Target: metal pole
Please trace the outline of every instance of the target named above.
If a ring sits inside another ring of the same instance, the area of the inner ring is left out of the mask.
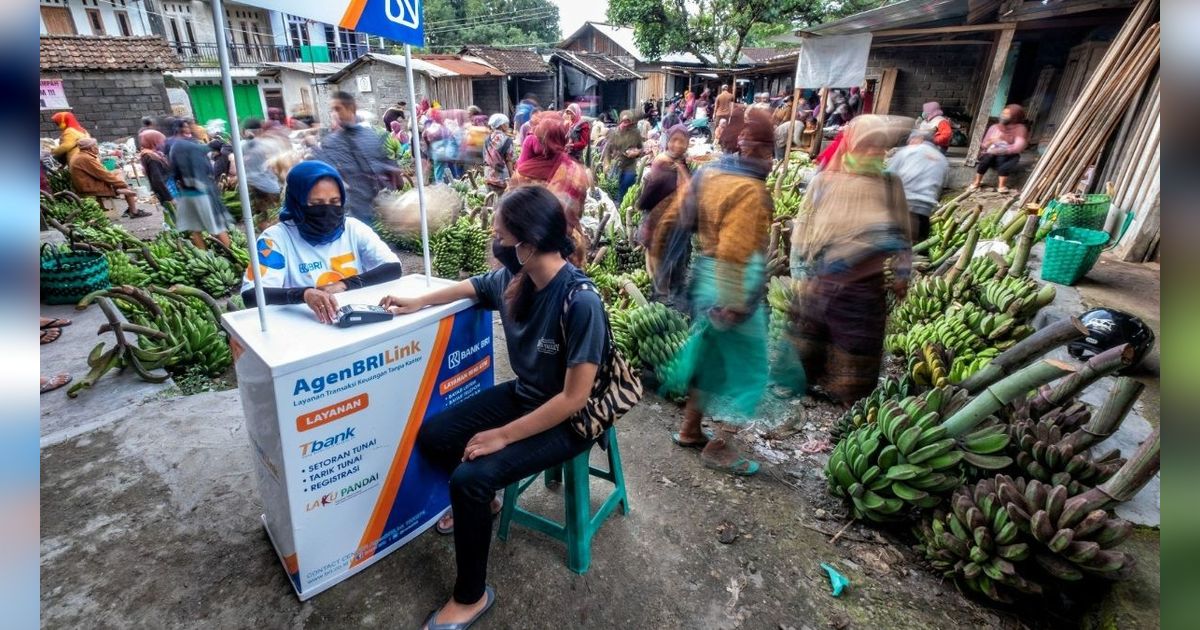
[[[431,285],[431,260],[429,246],[429,236],[426,205],[424,194],[424,174],[421,159],[419,130],[415,107],[416,103],[414,77],[411,62],[411,45],[405,43],[405,71],[410,103],[414,103],[413,115],[411,117],[412,136],[410,140],[414,162],[420,215],[425,277],[427,287]]]
[[[267,328],[264,293],[262,289],[254,224],[242,149],[239,124],[236,113],[233,86],[230,71],[223,0],[213,0],[212,8],[219,64],[230,134],[238,177],[237,180],[240,200],[243,211],[243,219],[251,261],[250,266],[253,280],[255,297],[261,330],[266,333]]]

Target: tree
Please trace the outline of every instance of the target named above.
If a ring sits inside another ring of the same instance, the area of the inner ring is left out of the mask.
[[[426,32],[426,49],[435,53],[455,53],[462,45],[499,45],[544,44],[561,39],[557,6],[549,0],[427,0],[423,3]]]
[[[815,24],[884,4],[887,0],[609,0],[608,19],[614,24],[633,28],[635,41],[642,52],[650,58],[659,58],[670,53],[692,53],[704,63],[727,67],[736,64],[742,49],[753,36],[755,43],[762,43],[770,36],[808,25]]]

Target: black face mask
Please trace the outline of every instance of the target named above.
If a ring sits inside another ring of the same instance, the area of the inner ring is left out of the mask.
[[[520,260],[516,250],[517,246],[506,246],[502,245],[500,239],[494,239],[492,246],[493,256],[508,270],[515,275],[521,272],[523,264]]]
[[[297,227],[303,237],[310,242],[320,243],[332,241],[339,236],[344,226],[345,216],[345,210],[343,206],[327,204],[302,206],[303,221],[297,221]]]

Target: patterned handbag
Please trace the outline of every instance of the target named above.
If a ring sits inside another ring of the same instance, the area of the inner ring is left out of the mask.
[[[579,435],[590,440],[598,439],[622,416],[634,407],[643,396],[643,386],[639,377],[631,367],[614,343],[611,326],[605,309],[605,321],[608,349],[606,360],[600,365],[587,404],[569,419],[572,427]],[[564,319],[575,294],[584,290],[598,292],[590,282],[580,282],[570,290],[564,301],[561,324],[565,342],[568,337]]]

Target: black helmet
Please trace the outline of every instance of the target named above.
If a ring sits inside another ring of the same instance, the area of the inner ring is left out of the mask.
[[[1085,360],[1107,349],[1126,343],[1131,345],[1135,352],[1131,366],[1136,366],[1146,355],[1153,345],[1155,337],[1151,329],[1139,318],[1118,310],[1100,307],[1087,311],[1079,318],[1089,332],[1084,338],[1071,342],[1068,346],[1069,354],[1079,360]]]

